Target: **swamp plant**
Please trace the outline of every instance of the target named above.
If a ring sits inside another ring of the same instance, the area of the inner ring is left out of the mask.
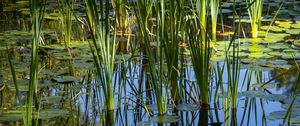
[[[37,100],[37,95],[38,89],[37,91],[38,85],[38,72],[39,68],[38,56],[39,45],[41,37],[41,27],[44,15],[45,6],[44,5],[44,1],[42,0],[30,0],[30,5],[31,25],[32,36],[31,53],[31,60],[30,71],[29,90],[27,95],[26,108],[27,115],[26,118],[25,125],[30,126],[32,125],[32,119],[34,100]],[[36,110],[38,106],[39,105],[35,105]]]
[[[153,89],[154,94],[156,101],[159,115],[165,115],[167,111],[167,98],[169,97],[165,96],[168,94],[168,85],[165,83],[162,68],[163,64],[162,55],[162,47],[160,46],[157,47],[159,52],[153,53],[152,48],[150,44],[150,39],[148,35],[148,23],[149,17],[151,13],[153,1],[151,0],[138,0],[137,3],[136,14],[137,12],[137,19],[139,26],[140,31],[141,33],[140,37],[141,37],[144,44],[146,53],[147,59],[146,63],[148,64],[149,68],[148,68],[150,75],[151,80],[150,83]],[[161,2],[162,5],[165,2]],[[159,45],[159,43],[156,44]]]
[[[197,85],[200,91],[200,95],[201,103],[204,107],[209,105],[209,96],[208,98],[209,90],[209,86],[210,80],[209,82],[210,68],[210,63],[209,63],[211,51],[210,48],[210,42],[206,40],[206,41],[201,40],[202,36],[201,31],[199,31],[203,29],[197,27],[197,26],[201,27],[201,24],[196,20],[190,19],[187,26],[188,40],[190,47],[191,54],[191,58],[194,70],[196,81],[197,79]]]
[[[183,20],[185,2],[183,1],[178,1],[172,0],[167,4],[163,1],[155,1],[156,15],[156,20],[157,32],[156,41],[159,42],[158,46],[162,46],[161,47],[164,53],[165,59],[166,57],[167,71],[167,78],[166,83],[170,85],[171,89],[171,97],[174,101],[176,105],[178,103],[177,102],[180,96],[179,97],[178,86],[178,81],[179,65],[178,67],[179,61],[178,63],[179,55],[179,44],[182,38],[178,37],[181,36],[179,35],[184,36],[184,30],[182,30],[184,24],[185,26],[184,19]],[[165,10],[170,10],[168,11]],[[165,61],[160,61],[163,62]]]
[[[258,37],[258,33],[260,25],[260,23],[262,16],[262,12],[264,0],[246,0],[246,4],[247,6],[250,19],[251,23],[252,35],[253,38],[257,38]]]
[[[215,43],[216,39],[216,34],[217,26],[218,14],[219,8],[218,10],[219,6],[219,0],[211,0],[210,3],[211,10],[210,8],[211,14],[211,21],[212,29],[211,27],[212,32],[211,30],[212,34],[212,39]]]
[[[72,15],[73,5],[71,1],[67,0],[57,0],[57,1],[59,8],[61,16],[63,31],[63,33],[65,45],[66,50],[70,52],[70,51],[69,48],[70,50],[71,36],[72,20]]]
[[[100,6],[101,7],[97,6],[97,0],[86,0],[87,14],[87,18],[88,24],[90,31],[89,31],[92,38],[92,44],[90,41],[90,46],[94,59],[96,67],[97,72],[97,76],[102,86],[102,90],[104,95],[105,101],[105,105],[108,111],[109,110],[114,110],[114,102],[113,83],[115,72],[114,68],[115,66],[115,56],[116,50],[115,52],[116,44],[115,45],[116,37],[116,30],[111,28],[112,25],[115,29],[115,23],[111,23],[109,15],[109,0],[106,0],[106,2],[102,1],[100,2]],[[113,38],[111,39],[110,31],[114,32],[113,33]],[[103,22],[99,21],[99,19],[103,19]],[[100,14],[98,13],[100,10]]]

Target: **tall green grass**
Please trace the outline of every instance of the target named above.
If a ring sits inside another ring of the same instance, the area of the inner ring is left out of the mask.
[[[167,110],[167,103],[168,87],[167,83],[165,82],[165,78],[163,75],[163,68],[162,70],[163,64],[163,57],[162,51],[163,53],[162,47],[159,42],[155,43],[157,44],[157,52],[153,53],[152,48],[150,44],[150,39],[148,35],[149,33],[148,27],[149,27],[148,21],[152,10],[152,4],[155,2],[152,0],[138,0],[137,3],[136,12],[139,29],[141,34],[140,36],[142,41],[142,45],[143,43],[145,47],[146,58],[146,62],[149,67],[150,79],[152,79],[148,82],[150,83],[153,90],[157,105],[159,115],[163,115],[166,114]],[[161,7],[163,12],[164,2],[165,1],[160,1],[160,3],[155,3]]]
[[[186,2],[182,1],[170,0],[167,4],[163,1],[159,1],[157,0],[155,1],[156,15],[156,19],[157,35],[155,41],[160,42],[166,61],[160,61],[162,62],[166,62],[167,66],[167,78],[166,82],[171,88],[171,96],[176,104],[179,98],[178,85],[179,63],[178,61],[179,57],[179,44],[181,39],[179,36],[184,34],[184,31],[181,31],[185,24],[183,18],[185,14],[184,7]]]
[[[90,43],[90,47],[93,54],[97,72],[97,76],[100,81],[105,100],[105,105],[108,111],[109,110],[114,110],[114,102],[113,83],[113,79],[115,72],[114,68],[115,66],[115,49],[116,43],[115,45],[116,37],[116,31],[115,29],[111,29],[111,27],[115,27],[115,23],[111,23],[109,15],[109,0],[104,1],[100,1],[100,6],[97,5],[97,0],[86,0],[87,14],[87,19],[91,37],[92,37],[92,43]],[[113,33],[113,37],[111,40],[110,36],[111,38],[110,32],[112,31]],[[99,21],[99,19],[103,20],[103,22]]]
[[[7,54],[9,62],[9,64],[12,75],[13,82],[16,90],[16,97],[19,103],[19,105],[23,105],[21,95],[19,89],[19,87],[17,81],[17,77],[14,66],[13,65],[11,57],[12,57],[11,53],[9,51],[7,46],[6,45]],[[23,121],[23,123],[24,125],[28,124],[26,122],[26,114],[24,109],[22,107],[21,110]],[[3,86],[5,87],[5,83]]]
[[[71,1],[69,0],[57,0],[58,5],[61,16],[62,24],[62,28],[64,37],[65,47],[67,51],[71,51],[69,50],[70,48],[71,39],[72,19],[72,15],[73,5]]]
[[[210,61],[209,63],[211,53],[210,46],[210,42],[206,40],[206,41],[201,40],[202,36],[202,31],[201,25],[197,20],[193,19],[192,19],[188,21],[187,27],[188,41],[190,48],[191,54],[191,58],[194,70],[196,81],[197,79],[197,85],[200,91],[200,96],[201,102],[203,106],[208,106],[209,104],[209,88],[210,82],[209,77],[211,69],[210,68]]]
[[[198,28],[202,30],[200,30],[201,36],[201,41],[206,41],[207,31],[206,33],[207,21],[206,17],[207,13],[206,15],[207,11],[207,5],[208,3],[207,2],[209,1],[205,0],[196,0],[196,9],[199,19],[199,25],[198,23],[199,27]],[[193,5],[192,6],[193,8]]]
[[[215,41],[216,41],[216,37],[217,23],[218,17],[219,5],[219,3],[220,5],[219,0],[211,0],[210,3],[211,10],[210,8],[211,16],[211,24],[212,40]]]
[[[246,0],[246,5],[248,9],[247,8],[251,22],[251,30],[252,36],[253,38],[257,38],[258,37],[258,33],[259,29],[262,16],[262,12],[264,0]]]
[[[39,45],[41,37],[41,28],[44,15],[45,8],[44,3],[46,1],[40,0],[30,0],[30,6],[31,26],[32,37],[31,52],[31,60],[30,71],[29,90],[27,95],[26,110],[27,114],[26,119],[26,126],[29,126],[33,125],[32,122],[33,105],[34,100],[36,100],[38,89],[37,91],[38,85],[38,69],[39,71],[38,64],[39,64],[38,59],[38,53]],[[36,110],[38,106],[39,105],[35,105]]]

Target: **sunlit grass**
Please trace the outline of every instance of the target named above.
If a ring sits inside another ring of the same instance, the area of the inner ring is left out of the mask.
[[[219,3],[220,5],[219,0],[211,0],[210,3],[210,7],[211,7],[210,11],[211,13],[211,20],[212,30],[211,28],[212,36],[212,40],[215,41],[216,41],[216,37],[217,23],[218,17],[219,5]]]
[[[27,114],[26,124],[24,125],[29,126],[33,125],[32,122],[33,106],[34,100],[36,100],[38,89],[37,91],[38,85],[38,72],[39,68],[38,56],[38,52],[41,35],[41,27],[43,19],[45,8],[45,6],[43,6],[44,2],[43,0],[30,0],[30,4],[31,24],[32,37],[31,52],[31,60],[30,71],[29,90],[28,92],[26,105],[27,111],[26,109]],[[39,105],[35,105],[36,107]]]
[[[258,33],[261,21],[262,15],[263,3],[265,2],[262,0],[246,0],[246,2],[248,10],[249,15],[251,22],[251,30],[252,36],[253,38],[257,38],[258,37]]]
[[[115,45],[116,37],[116,32],[115,28],[112,32],[113,32],[113,36],[112,40],[110,37],[111,25],[115,27],[115,23],[111,23],[109,18],[109,6],[106,6],[110,3],[108,2],[110,1],[106,0],[106,2],[101,1],[100,6],[99,8],[97,5],[97,1],[95,0],[88,0],[86,1],[87,13],[88,23],[90,31],[89,31],[92,37],[92,45],[90,42],[90,47],[92,51],[96,67],[97,72],[97,76],[100,81],[105,100],[105,107],[109,110],[114,110],[114,102],[113,83],[113,79],[115,72],[114,68],[115,66],[115,53],[116,43]],[[104,19],[104,22],[99,23],[99,19]],[[102,12],[99,15],[98,11]]]

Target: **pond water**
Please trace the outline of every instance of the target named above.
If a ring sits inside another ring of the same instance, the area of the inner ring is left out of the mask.
[[[201,66],[203,70],[208,70],[206,91],[210,102],[206,105],[198,81],[205,82],[205,73],[200,80],[195,65],[204,62],[194,62],[193,49],[191,41],[193,37],[189,28],[189,17],[193,19],[194,9],[199,0],[185,3],[184,19],[182,29],[179,25],[180,21],[171,16],[172,9],[168,6],[172,1],[166,1],[166,27],[169,31],[160,36],[157,22],[158,8],[164,6],[160,2],[156,5],[156,0],[150,5],[152,14],[147,18],[149,25],[146,30],[148,35],[143,34],[141,20],[146,13],[139,7],[141,1],[126,1],[118,8],[116,2],[110,3],[106,12],[111,22],[117,21],[117,25],[112,25],[108,41],[113,46],[112,38],[116,38],[116,54],[114,58],[109,56],[114,62],[114,68],[109,71],[109,63],[101,62],[97,68],[97,48],[93,44],[94,36],[90,34],[92,29],[88,21],[87,5],[86,1],[71,1],[70,36],[70,43],[66,43],[68,31],[66,24],[68,7],[60,7],[60,4],[69,5],[59,0],[46,0],[45,9],[39,40],[37,74],[37,87],[30,88],[32,79],[30,73],[32,68],[31,63],[33,44],[32,27],[29,1],[3,0],[0,5],[0,118],[0,125],[25,125],[28,111],[29,92],[35,90],[33,101],[32,124],[43,125],[160,125],[210,125],[214,126],[225,125],[256,125],[260,126],[271,125],[300,125],[300,99],[299,95],[300,75],[300,15],[300,1],[292,0],[282,2],[277,0],[264,1],[261,20],[257,38],[252,38],[251,12],[254,5],[248,11],[246,1],[240,0],[219,2],[223,12],[218,14],[216,41],[212,40],[212,47],[204,50],[209,50],[209,61],[206,69]],[[171,67],[168,66],[168,57],[175,56],[164,50],[174,47],[170,45],[165,47],[158,41],[163,36],[169,37],[170,41],[178,41],[177,64]],[[211,10],[207,9],[207,37],[214,39],[211,33]],[[112,89],[114,107],[109,112],[106,104],[108,100],[107,92]],[[153,65],[147,49],[145,36],[149,37],[149,44],[155,60]],[[159,98],[161,98],[166,110],[162,115],[159,111]],[[175,37],[171,40],[172,33],[172,27],[180,27]],[[178,96],[174,99],[172,86],[175,82]],[[98,17],[99,24],[105,24],[104,17]],[[176,77],[169,78],[172,74],[170,69],[175,69]],[[178,21],[172,25],[172,18]],[[101,53],[98,57],[102,57],[107,54]],[[111,82],[111,88],[105,88]],[[194,36],[201,36],[197,31]],[[114,35],[114,28],[118,30]],[[117,17],[120,12],[123,16]]]

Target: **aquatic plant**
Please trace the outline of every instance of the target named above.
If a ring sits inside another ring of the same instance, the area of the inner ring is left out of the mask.
[[[137,5],[136,12],[139,29],[141,33],[140,37],[142,38],[143,43],[145,47],[147,61],[146,63],[148,64],[149,68],[148,68],[150,75],[151,81],[149,81],[153,90],[157,105],[159,115],[165,115],[167,110],[167,101],[168,89],[164,87],[168,87],[169,86],[165,83],[162,69],[163,63],[162,46],[160,46],[158,42],[157,47],[159,52],[153,53],[152,48],[151,50],[150,40],[148,34],[148,19],[151,13],[152,9],[152,5],[154,1],[150,0],[137,0]],[[164,3],[163,1],[160,3],[162,7],[164,7]],[[159,60],[155,61],[155,56]],[[160,27],[163,28],[165,27]]]
[[[212,40],[215,41],[216,41],[216,32],[217,26],[218,14],[219,8],[218,10],[219,6],[219,0],[211,0],[210,3],[211,10],[210,8],[211,16],[211,20],[212,30],[211,28],[212,32]]]
[[[185,25],[183,17],[185,13],[184,12],[184,8],[185,2],[183,1],[178,1],[172,0],[167,4],[163,1],[155,1],[157,15],[156,18],[157,33],[156,40],[158,42],[160,42],[158,46],[161,46],[164,53],[166,60],[167,68],[167,78],[166,82],[171,88],[171,97],[177,105],[177,102],[180,96],[179,97],[178,86],[179,62],[178,63],[179,55],[179,44],[182,38],[179,37],[179,35],[184,36],[184,30],[181,29],[185,26],[182,25]],[[159,62],[163,62],[165,61],[161,61]],[[170,11],[165,11],[168,10]]]
[[[207,9],[207,1],[205,0],[196,0],[196,11],[198,15],[199,19],[199,25],[198,23],[199,27],[198,28],[202,30],[200,30],[201,36],[201,41],[206,41],[207,31],[206,33],[207,22],[206,15],[207,11],[206,7]],[[192,6],[194,6],[193,3]]]
[[[26,110],[27,114],[26,119],[26,124],[24,125],[31,126],[32,124],[32,109],[34,100],[38,100],[36,99],[38,90],[37,91],[38,85],[38,69],[39,71],[38,64],[38,52],[41,35],[41,29],[44,13],[45,9],[44,2],[46,1],[40,0],[30,0],[30,6],[31,26],[32,35],[31,52],[31,60],[30,71],[29,90],[27,95]],[[38,105],[35,105],[36,109],[37,109]]]
[[[70,52],[71,35],[72,29],[71,31],[72,25],[72,16],[73,12],[72,14],[73,7],[72,2],[68,0],[57,0],[58,5],[61,17],[62,28],[64,37],[65,46],[66,50]]]
[[[209,105],[209,98],[208,96],[209,88],[210,62],[209,64],[211,51],[210,48],[210,42],[206,40],[207,41],[204,41],[200,38],[202,38],[202,34],[200,34],[204,31],[201,32],[202,28],[197,28],[201,26],[200,21],[194,20],[195,19],[190,19],[187,23],[188,42],[190,46],[191,54],[191,58],[194,70],[196,81],[197,79],[197,85],[200,91],[200,95],[201,103],[204,107]]]
[[[17,81],[17,77],[14,66],[13,65],[11,57],[12,57],[11,54],[11,52],[10,54],[8,48],[6,45],[7,51],[7,55],[9,62],[10,69],[12,74],[12,78],[16,91],[16,96],[18,100],[20,105],[21,105],[25,104],[20,101],[22,101],[21,96],[19,91],[19,87]],[[27,124],[26,121],[26,114],[24,109],[22,107],[21,111],[23,120],[23,124],[25,125]]]
[[[260,23],[262,16],[263,2],[265,1],[261,0],[246,0],[246,4],[248,11],[249,16],[251,21],[252,36],[253,38],[257,38],[258,36],[258,32],[260,25]]]
[[[105,102],[104,100],[107,110],[114,110],[114,106],[113,79],[115,72],[115,56],[116,50],[115,52],[116,44],[115,45],[116,37],[116,29],[111,29],[111,27],[115,27],[115,23],[111,24],[109,14],[109,0],[104,1],[100,1],[100,6],[101,7],[97,6],[97,0],[88,0],[86,1],[87,13],[87,18],[89,29],[90,34],[92,38],[92,44],[90,41],[90,48],[92,52],[94,59],[97,72],[97,76],[102,86],[102,90],[104,94]],[[113,34],[113,38],[111,40],[110,36],[110,32],[112,30]],[[104,22],[99,22],[99,18],[104,20]],[[98,13],[100,10],[100,14]]]

